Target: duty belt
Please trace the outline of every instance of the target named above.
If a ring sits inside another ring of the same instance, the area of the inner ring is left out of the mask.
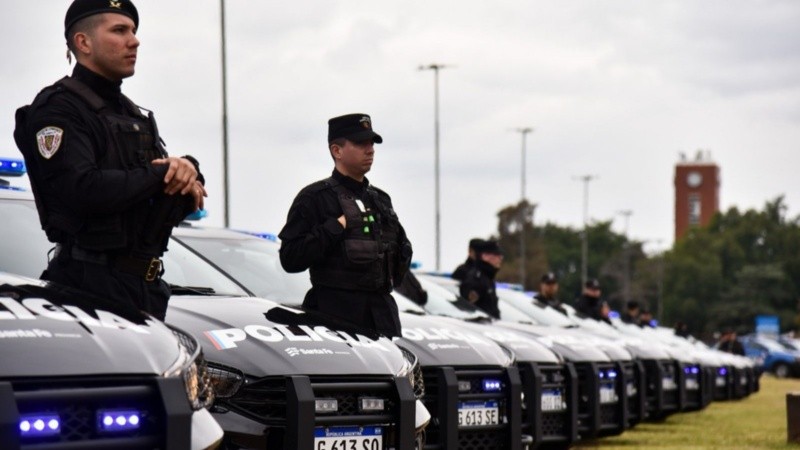
[[[77,246],[71,246],[69,249],[69,254],[71,258],[78,261],[110,266],[123,272],[142,277],[146,282],[151,282],[157,279],[161,274],[163,265],[161,260],[157,257],[143,258],[139,258],[127,255],[87,250]],[[56,256],[66,248],[60,244],[56,244]]]

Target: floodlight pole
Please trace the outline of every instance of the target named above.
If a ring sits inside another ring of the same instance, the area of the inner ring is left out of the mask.
[[[220,0],[221,22],[221,53],[222,75],[222,122],[223,144],[223,179],[224,227],[229,227],[229,169],[228,146],[228,126],[227,103],[226,43],[225,10],[225,0]]]
[[[526,136],[533,131],[533,127],[521,127],[514,130],[522,135],[521,160],[521,195],[519,213],[520,227],[519,248],[520,260],[519,275],[520,283],[524,290],[526,281],[526,252],[525,227],[525,210],[524,203],[526,199]]]
[[[628,234],[630,216],[634,213],[630,210],[623,210],[616,212],[625,218],[625,224],[624,233],[625,241],[623,251],[624,263],[623,267],[624,275],[623,301],[627,304],[630,299],[630,256],[629,247],[630,249]]]
[[[590,181],[598,177],[595,175],[584,175],[576,178],[584,183],[583,198],[583,224],[582,247],[581,277],[583,286],[585,284],[588,278],[588,200],[588,186]]]
[[[434,151],[435,155],[434,169],[435,189],[435,271],[440,272],[440,259],[441,253],[440,234],[440,160],[439,156],[440,152],[439,148],[440,138],[439,111],[439,70],[450,67],[446,65],[433,63],[432,64],[419,66],[418,70],[434,70],[434,103],[435,147]]]

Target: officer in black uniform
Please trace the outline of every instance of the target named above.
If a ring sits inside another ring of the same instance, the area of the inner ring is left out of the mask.
[[[561,301],[558,297],[559,286],[556,274],[552,272],[548,272],[541,276],[539,292],[534,297],[534,298],[547,305],[557,310],[567,316],[567,311],[563,306]]]
[[[464,263],[463,263],[456,268],[451,275],[451,278],[457,280],[462,281],[464,278],[467,272],[475,263],[476,248],[480,247],[485,241],[479,238],[474,238],[469,241],[468,248],[468,254],[467,258]]]
[[[412,253],[412,247],[393,207],[389,195],[370,184],[365,175],[371,168],[374,156],[374,144],[382,142],[382,137],[374,132],[370,116],[358,113],[331,118],[328,123],[328,138],[329,150],[334,162],[334,169],[330,177],[307,186],[299,192],[289,210],[286,223],[279,235],[281,240],[280,261],[286,272],[294,273],[309,269],[312,286],[304,300],[304,307],[321,312],[391,337],[402,335],[397,306],[390,294],[393,288],[400,285],[409,269]]]
[[[578,313],[599,321],[608,321],[607,317],[604,317],[603,310],[603,303],[600,298],[601,296],[600,284],[598,280],[594,279],[590,279],[585,283],[582,294],[577,300],[575,304],[575,308]]]
[[[475,263],[468,269],[459,287],[461,296],[469,301],[494,318],[500,319],[496,289],[495,277],[502,263],[503,255],[496,241],[489,240],[479,243],[476,249]]]
[[[635,300],[631,300],[626,303],[626,311],[622,314],[620,316],[621,321],[628,324],[639,325],[640,307],[639,302]]]
[[[122,80],[133,75],[139,42],[136,36],[139,21],[137,9],[129,0],[75,0],[68,8],[65,19],[65,33],[68,49],[78,59],[73,74],[42,90],[30,105],[17,110],[14,138],[25,159],[42,226],[48,238],[57,245],[41,278],[89,291],[112,300],[132,304],[160,319],[164,318],[170,293],[167,284],[160,279],[163,272],[160,257],[164,251],[173,226],[189,213],[203,206],[204,188],[197,161],[190,157],[168,157],[151,113],[137,106],[120,92]]]

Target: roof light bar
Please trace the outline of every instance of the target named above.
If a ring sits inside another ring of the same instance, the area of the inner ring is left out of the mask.
[[[23,160],[10,159],[4,158],[0,158],[0,176],[21,176],[25,174],[26,170],[25,165]]]

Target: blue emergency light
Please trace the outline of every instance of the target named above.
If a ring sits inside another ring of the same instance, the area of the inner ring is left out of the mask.
[[[105,433],[113,433],[130,431],[139,429],[141,426],[141,412],[134,410],[101,410],[97,412],[98,424],[98,430]]]
[[[207,210],[203,209],[200,209],[186,216],[184,220],[189,221],[197,221],[201,219],[205,218],[209,215],[208,214]]]
[[[23,176],[26,172],[24,161],[20,160],[12,159],[0,158],[0,176]]]
[[[483,390],[485,392],[498,392],[502,390],[502,382],[498,379],[491,379],[487,378],[482,380]]]
[[[61,424],[59,414],[49,414],[33,414],[21,416],[19,424],[20,433],[22,438],[33,437],[42,437],[58,435],[61,431]]]

